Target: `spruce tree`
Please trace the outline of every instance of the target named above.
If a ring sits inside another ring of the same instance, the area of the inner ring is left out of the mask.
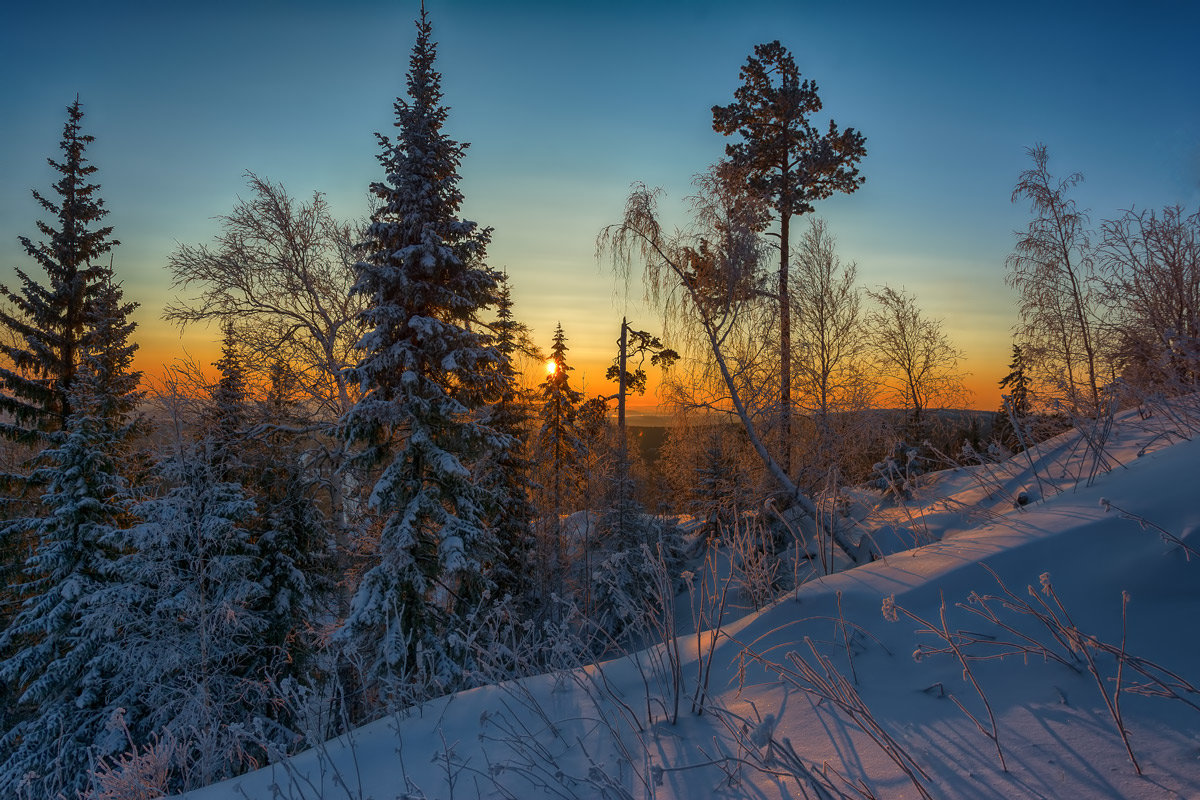
[[[273,680],[291,679],[304,685],[312,682],[319,642],[318,629],[331,612],[336,585],[334,544],[325,515],[314,500],[316,479],[305,466],[303,440],[294,432],[300,425],[300,412],[290,400],[292,375],[285,364],[278,362],[272,366],[270,392],[256,413],[258,434],[247,438],[241,454],[246,489],[255,497],[257,512],[248,524],[260,562],[260,579],[264,593],[258,605],[266,627],[264,639]]]
[[[546,589],[561,582],[566,567],[561,517],[579,497],[578,487],[584,447],[577,428],[578,405],[584,396],[570,386],[569,372],[573,370],[566,357],[569,348],[560,322],[554,334],[547,374],[539,390],[542,404],[538,414],[541,424],[534,437],[533,448],[536,460],[541,466],[541,508],[549,523],[543,532],[541,552],[537,559]]]
[[[496,319],[492,325],[496,351],[503,358],[496,368],[503,388],[499,398],[483,410],[482,419],[487,426],[511,439],[513,445],[488,451],[476,468],[480,485],[494,497],[488,520],[498,546],[498,558],[491,571],[498,596],[510,595],[526,606],[534,602],[532,576],[535,546],[533,525],[537,512],[533,504],[533,466],[527,454],[527,440],[531,417],[530,405],[518,382],[519,373],[514,362],[528,337],[528,328],[514,318],[507,276],[502,276],[498,287]]]
[[[483,264],[491,231],[459,217],[462,201],[457,170],[466,146],[449,138],[442,129],[447,117],[428,16],[422,8],[408,74],[407,97],[395,101],[397,138],[378,135],[385,179],[370,186],[379,203],[368,227],[353,291],[366,296],[367,308],[359,318],[367,331],[359,345],[364,354],[354,371],[363,395],[342,422],[349,446],[358,448],[364,465],[382,468],[368,502],[382,520],[378,540],[340,636],[364,657],[368,679],[385,692],[411,681],[447,688],[462,684],[467,653],[459,632],[490,586],[485,566],[494,556],[494,546],[484,520],[488,498],[472,477],[471,466],[481,453],[510,444],[471,412],[500,388],[495,366],[501,359],[485,335],[470,326],[479,311],[494,301],[498,275]]]
[[[225,323],[222,328],[222,357],[213,363],[220,373],[217,382],[213,387],[208,413],[208,437],[211,443],[212,455],[216,463],[232,468],[232,462],[239,458],[238,446],[244,434],[248,413],[248,382],[244,360],[232,323]]]
[[[254,512],[237,521],[237,528],[245,533],[245,553],[258,563],[255,579],[262,591],[257,601],[247,608],[263,627],[262,648],[254,653],[254,662],[245,666],[250,675],[270,675],[276,683],[286,678],[308,683],[316,650],[318,621],[328,614],[334,586],[333,547],[323,515],[314,500],[314,479],[303,464],[303,446],[296,431],[303,426],[298,410],[290,400],[293,377],[287,365],[278,360],[269,369],[270,382],[265,400],[252,403],[245,347],[232,323],[223,324],[221,356],[214,364],[219,373],[205,414],[207,422],[202,451],[216,477],[240,489],[254,504]]]
[[[22,796],[17,784],[29,778],[24,792],[39,797],[73,796],[85,787],[88,771],[96,758],[125,750],[125,741],[112,735],[109,723],[117,708],[130,701],[127,682],[120,680],[114,665],[121,659],[121,645],[113,636],[125,622],[113,598],[122,592],[123,577],[116,563],[128,546],[129,492],[119,470],[128,453],[141,374],[130,369],[135,346],[128,341],[135,324],[127,320],[135,305],[123,303],[120,290],[106,277],[86,311],[78,352],[79,364],[67,395],[70,412],[56,438],[59,445],[43,452],[33,477],[44,487],[39,516],[32,521],[35,549],[25,566],[24,600],[10,626],[0,636],[0,648],[8,655],[0,664],[0,679],[17,688],[18,713],[7,719],[0,741],[0,796]]]
[[[695,495],[697,509],[704,518],[706,536],[717,538],[733,524],[739,511],[737,504],[739,477],[736,462],[723,448],[719,428],[708,434],[708,441],[697,455],[697,460],[692,469],[695,476]]]
[[[569,373],[574,368],[569,365],[566,355],[569,349],[564,331],[559,322],[554,333],[547,375],[540,388],[542,404],[539,414],[541,425],[536,435],[535,448],[539,460],[549,472],[546,481],[547,504],[556,515],[576,498],[574,489],[583,448],[577,428],[578,407],[583,397],[582,393],[571,387]]]
[[[86,314],[107,272],[101,258],[119,243],[111,237],[112,227],[98,225],[107,213],[97,184],[87,182],[96,169],[85,156],[85,149],[95,138],[82,133],[83,112],[77,99],[68,109],[68,118],[60,145],[62,160],[47,159],[50,166],[62,176],[53,186],[54,194],[48,198],[34,189],[33,196],[56,220],[36,223],[44,240],[19,237],[24,249],[44,271],[44,278],[16,269],[21,285],[19,292],[0,285],[0,294],[11,304],[12,312],[0,308],[0,322],[17,334],[24,344],[0,345],[0,350],[12,363],[13,369],[0,368],[0,408],[9,418],[0,425],[0,434],[12,440],[38,446],[45,433],[61,430],[70,411],[69,391],[79,363]]]
[[[130,584],[124,596],[126,658],[121,661],[121,674],[129,685],[138,687],[134,699],[125,703],[127,723],[139,745],[166,731],[183,743],[171,786],[186,790],[236,773],[264,754],[251,750],[231,724],[252,728],[257,719],[267,723],[266,734],[285,747],[293,738],[285,729],[289,721],[270,696],[269,682],[295,676],[308,663],[305,636],[318,613],[311,608],[320,597],[304,568],[322,536],[310,533],[318,518],[298,486],[286,448],[251,436],[251,428],[261,428],[253,414],[243,357],[233,329],[224,327],[221,358],[214,363],[219,373],[201,417],[202,427],[196,440],[180,439],[157,466],[158,496],[139,502],[135,510],[141,521],[130,533],[134,547],[120,562]]]
[[[136,697],[126,705],[128,725],[138,744],[165,730],[186,744],[180,760],[187,766],[171,784],[174,790],[195,788],[238,772],[245,747],[231,723],[247,723],[270,712],[263,688],[270,653],[264,638],[268,627],[261,610],[266,591],[261,582],[261,563],[246,525],[257,509],[242,485],[228,479],[226,467],[213,455],[210,441],[176,443],[176,450],[157,465],[164,493],[136,504],[135,512],[141,522],[130,532],[134,548],[121,559],[120,569],[130,582],[125,594],[125,620],[122,627],[126,656],[120,663],[120,675],[128,685],[137,687]]]
[[[83,111],[78,100],[67,108],[68,116],[60,143],[61,160],[46,159],[59,176],[48,196],[34,190],[32,195],[53,220],[35,223],[43,239],[20,238],[21,244],[43,273],[16,269],[21,287],[14,289],[1,285],[0,323],[14,334],[12,342],[0,346],[0,435],[24,448],[23,455],[33,455],[62,443],[61,431],[70,412],[69,392],[78,366],[86,314],[106,271],[102,259],[118,242],[112,238],[112,228],[98,224],[107,213],[97,184],[88,182],[97,169],[85,156],[86,148],[95,138],[82,132]],[[0,474],[0,519],[10,523],[39,513],[36,480],[48,473],[19,467],[16,472]],[[34,535],[28,526],[9,524],[0,540],[0,580],[6,588],[16,582]],[[0,602],[0,627],[7,626],[12,602]],[[12,601],[10,590],[0,600]]]
[[[1009,365],[1010,372],[998,383],[1001,390],[1008,389],[1009,405],[1014,416],[1019,419],[1027,417],[1032,411],[1028,380],[1025,370],[1025,359],[1023,349],[1018,345],[1014,344],[1012,358]]]
[[[1002,391],[1007,390],[1003,405],[996,414],[994,436],[999,442],[1015,452],[1019,452],[1028,442],[1022,442],[1025,433],[1019,433],[1014,424],[1024,430],[1032,413],[1032,401],[1030,395],[1024,352],[1019,345],[1014,344],[1012,358],[1009,365],[1009,373],[999,381],[999,386]]]

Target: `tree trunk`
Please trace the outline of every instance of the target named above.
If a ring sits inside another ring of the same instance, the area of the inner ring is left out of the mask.
[[[623,317],[619,341],[618,411],[618,437],[617,492],[618,528],[623,532],[627,529],[625,515],[627,507],[628,471],[629,473],[625,416],[626,404],[627,337],[628,333],[627,318]]]
[[[627,348],[627,334],[628,328],[627,319],[623,317],[619,341],[618,413],[618,426],[620,437],[619,446],[623,461],[625,452],[625,429],[626,388]]]
[[[791,377],[790,295],[788,286],[789,270],[789,243],[790,209],[783,209],[780,215],[780,257],[779,280],[780,334],[780,435],[781,441],[780,466],[787,475],[791,476],[791,453],[792,441],[791,432],[792,410]]]
[[[819,513],[815,505],[794,482],[782,466],[770,453],[764,442],[758,435],[757,428],[741,398],[720,347],[720,339],[710,320],[702,319],[703,328],[718,368],[729,392],[731,401],[752,446],[787,498],[787,502],[798,506],[813,519],[819,529],[821,525]],[[835,524],[830,524],[827,531],[832,541],[856,564],[862,563],[869,554],[864,546],[856,546],[842,535]]]

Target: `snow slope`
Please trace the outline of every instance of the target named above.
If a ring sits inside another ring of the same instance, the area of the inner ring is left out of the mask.
[[[670,660],[662,647],[612,662],[465,692],[373,724],[281,764],[192,793],[190,798],[395,798],[786,797],[977,798],[1200,798],[1200,695],[1188,690],[1200,682],[1200,559],[1187,551],[1200,549],[1200,439],[1161,411],[1147,419],[1125,412],[1106,437],[1101,469],[1086,439],[1073,432],[999,465],[983,465],[934,473],[905,506],[879,505],[861,524],[868,535],[902,527],[930,544],[804,584],[762,611],[725,624],[712,648],[708,711],[696,716],[691,702],[712,634],[678,639],[680,703],[675,723]],[[1060,620],[1057,639],[1044,624],[986,595],[1029,606]],[[967,656],[967,669],[938,636],[944,600],[948,639]],[[1120,713],[1142,775],[1137,774],[1109,707]],[[969,611],[983,608],[977,596],[998,614],[993,622]],[[1032,501],[1022,507],[1013,501],[1022,490]],[[1003,643],[1023,642],[1024,654]]]

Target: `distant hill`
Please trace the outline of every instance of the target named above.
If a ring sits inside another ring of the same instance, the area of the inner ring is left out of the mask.
[[[938,409],[925,412],[926,419],[933,423],[931,434],[937,439],[944,438],[936,433],[952,438],[961,438],[962,433],[971,429],[974,423],[974,433],[981,443],[988,441],[994,426],[994,412],[970,409]],[[671,417],[664,415],[651,415],[647,414],[631,420],[626,424],[632,436],[636,439],[641,454],[650,465],[657,459],[671,426]],[[876,411],[899,429],[909,412],[899,409],[884,409]],[[735,420],[723,424],[735,426],[739,424]],[[940,446],[957,442],[934,442]]]
[[[653,426],[634,425],[630,424],[628,428],[631,436],[637,443],[639,451],[646,462],[651,464],[658,459],[661,449],[664,443],[670,426],[657,425]]]

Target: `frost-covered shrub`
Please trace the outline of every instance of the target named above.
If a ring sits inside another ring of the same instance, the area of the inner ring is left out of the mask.
[[[883,493],[886,498],[911,500],[911,492],[917,478],[926,472],[929,457],[922,454],[923,445],[910,445],[902,441],[898,441],[887,456],[881,461],[874,464],[872,468],[872,478],[869,485]]]
[[[779,568],[780,563],[771,531],[762,521],[742,518],[724,530],[724,542],[729,547],[731,559],[736,572],[736,582],[740,593],[757,611],[773,600],[782,587],[781,576]]]
[[[656,579],[663,568],[669,576],[680,575],[686,544],[677,526],[672,522],[631,510],[622,515],[613,510],[606,515],[601,524],[601,551],[592,572],[593,591],[592,622],[617,641],[632,630],[641,629],[647,616],[658,614],[662,610],[656,607]]]
[[[153,735],[147,744],[139,746],[134,743],[124,720],[125,709],[118,709],[111,723],[111,727],[124,733],[130,749],[126,752],[99,760],[90,775],[90,786],[81,796],[81,800],[155,800],[168,792],[171,775],[177,769],[182,750],[178,741],[168,732],[161,736]]]

